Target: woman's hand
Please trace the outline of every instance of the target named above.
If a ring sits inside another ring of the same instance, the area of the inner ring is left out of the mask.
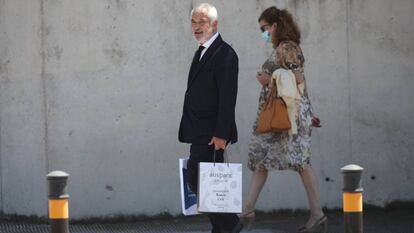
[[[315,127],[321,127],[320,120],[318,117],[313,117],[312,120],[312,126]]]
[[[298,71],[293,71],[294,74],[296,79],[296,83],[299,84],[303,82],[304,82],[304,77],[303,73],[302,73]]]
[[[264,86],[269,84],[271,80],[271,76],[268,74],[264,72],[258,72],[257,75],[257,79],[260,84]]]

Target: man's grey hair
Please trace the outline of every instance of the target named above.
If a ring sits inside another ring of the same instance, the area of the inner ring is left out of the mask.
[[[217,9],[212,5],[208,3],[201,3],[192,9],[190,17],[191,16],[192,18],[193,14],[193,13],[198,12],[205,10],[207,10],[207,14],[210,21],[212,23],[218,20],[218,16]]]

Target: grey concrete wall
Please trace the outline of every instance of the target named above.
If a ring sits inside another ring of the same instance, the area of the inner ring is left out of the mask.
[[[167,213],[180,214],[178,158],[188,155],[189,146],[177,143],[177,133],[187,75],[192,56],[197,46],[191,35],[189,17],[192,5],[202,1],[64,0],[0,0],[0,211],[6,214],[47,215],[45,174],[53,170],[63,170],[70,173],[70,211],[73,218]],[[257,99],[260,88],[255,79],[256,72],[271,50],[261,42],[257,21],[259,14],[267,7],[273,5],[289,9],[295,16],[302,30],[303,41],[302,45],[306,59],[306,75],[315,112],[321,118],[323,127],[314,131],[312,161],[319,179],[323,205],[330,208],[340,207],[342,179],[339,168],[350,163],[357,163],[366,168],[364,175],[365,203],[381,206],[393,201],[414,201],[412,160],[414,135],[414,108],[412,87],[414,83],[413,24],[414,2],[409,0],[312,1],[300,0],[217,1],[210,1],[217,6],[219,13],[219,32],[238,52],[240,63],[239,90],[237,109],[237,121],[240,134],[239,142],[229,148],[230,160],[246,164],[248,143],[257,107]],[[285,171],[271,173],[257,207],[262,210],[307,208],[306,196],[297,173]],[[246,196],[251,174],[246,168],[244,174],[244,196]]]

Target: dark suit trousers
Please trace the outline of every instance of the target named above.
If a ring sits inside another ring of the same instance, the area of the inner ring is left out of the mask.
[[[188,171],[187,175],[189,185],[192,191],[197,194],[198,190],[198,164],[201,162],[213,162],[214,156],[214,146],[204,145],[200,145],[192,144],[190,148],[190,157],[188,161],[187,166]],[[213,213],[209,213],[208,216],[213,227],[212,233],[220,233],[224,231],[230,232],[237,224],[240,220],[236,214],[227,214]],[[218,150],[220,151],[216,151],[216,162],[223,162],[223,150]]]

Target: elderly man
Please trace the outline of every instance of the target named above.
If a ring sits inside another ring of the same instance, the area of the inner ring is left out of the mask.
[[[185,95],[183,111],[179,132],[179,142],[190,143],[190,156],[187,167],[189,184],[194,193],[197,193],[198,173],[198,163],[203,162],[212,162],[214,153],[216,150],[216,162],[223,162],[223,151],[228,143],[235,143],[237,139],[237,132],[235,120],[235,107],[237,94],[238,72],[238,59],[237,55],[230,45],[223,41],[217,30],[218,26],[217,11],[215,7],[207,3],[203,3],[194,8],[191,13],[191,21],[192,33],[199,45],[192,62],[188,77],[187,88]],[[226,214],[212,213],[208,215],[213,228],[211,233],[233,233],[241,231],[242,227],[237,214]]]

